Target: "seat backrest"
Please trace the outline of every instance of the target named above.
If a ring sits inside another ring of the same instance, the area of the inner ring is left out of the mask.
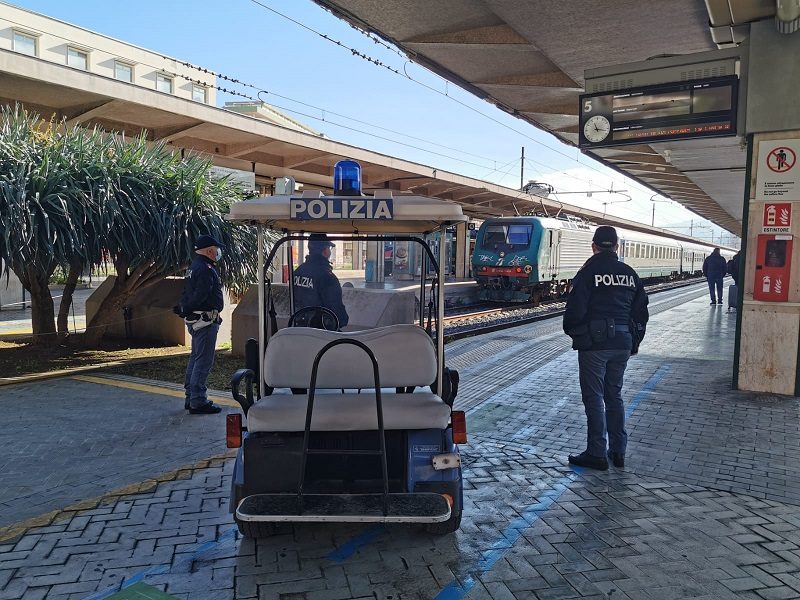
[[[264,374],[266,385],[277,388],[308,388],[314,359],[320,350],[330,342],[341,339],[355,339],[365,344],[374,354],[378,364],[381,387],[428,386],[435,380],[437,368],[435,346],[425,330],[415,325],[400,324],[354,332],[336,332],[302,327],[281,329],[269,340],[264,359]],[[317,387],[324,389],[355,388],[365,389],[374,387],[373,368],[368,356],[362,349],[354,345],[344,344],[330,349],[321,359],[318,371]]]

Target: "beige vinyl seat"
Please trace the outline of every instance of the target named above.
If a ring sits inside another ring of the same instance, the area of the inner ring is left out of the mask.
[[[426,332],[416,325],[402,324],[355,332],[342,333],[310,328],[289,328],[278,331],[270,340],[264,357],[264,374],[266,383],[273,388],[308,388],[314,359],[319,351],[330,342],[341,339],[353,339],[362,342],[373,352],[379,367],[385,430],[447,428],[452,409],[436,394],[420,390],[413,393],[394,393],[394,387],[427,387],[435,380],[437,371],[435,346]],[[343,344],[330,349],[320,361],[311,427],[312,431],[347,431],[374,430],[378,428],[372,364],[367,354],[358,346]],[[249,409],[247,416],[249,432],[304,432],[308,395],[292,394],[277,390],[275,394],[262,398]]]

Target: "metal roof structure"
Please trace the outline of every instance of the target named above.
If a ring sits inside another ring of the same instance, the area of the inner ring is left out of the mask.
[[[705,0],[598,0],[590,2],[557,2],[550,0],[449,0],[443,3],[426,0],[314,0],[318,4],[357,27],[383,37],[405,51],[411,59],[500,108],[552,134],[568,144],[578,144],[579,96],[584,90],[584,70],[733,46],[746,39],[749,22],[774,15],[774,0]],[[746,154],[742,138],[734,137],[638,145],[587,151],[593,157],[737,235],[741,233]]]

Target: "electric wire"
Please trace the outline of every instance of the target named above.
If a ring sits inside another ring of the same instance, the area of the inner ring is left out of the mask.
[[[363,53],[287,15],[278,11],[258,0],[249,0],[253,3],[317,35],[325,40],[349,51],[355,56],[405,78],[435,93],[443,96],[455,102],[465,108],[535,143],[580,165],[591,169],[607,177],[611,177],[595,166],[583,163],[577,158],[534,138],[527,134],[507,124],[452,96],[418,80],[409,75],[405,67],[403,73],[381,61]],[[641,191],[647,193],[647,188],[635,181],[634,183]],[[448,81],[433,71],[427,70],[445,82]],[[363,31],[357,27],[356,31]],[[515,110],[513,115],[517,116]]]

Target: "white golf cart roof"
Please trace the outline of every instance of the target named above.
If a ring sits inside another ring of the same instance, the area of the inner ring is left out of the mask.
[[[429,197],[410,195],[393,196],[390,190],[378,190],[374,196],[324,196],[320,190],[304,191],[301,195],[265,196],[232,204],[228,220],[239,222],[260,223],[273,230],[292,232],[351,233],[425,233],[435,231],[443,226],[468,221],[468,217],[463,214],[461,206],[455,203]]]

